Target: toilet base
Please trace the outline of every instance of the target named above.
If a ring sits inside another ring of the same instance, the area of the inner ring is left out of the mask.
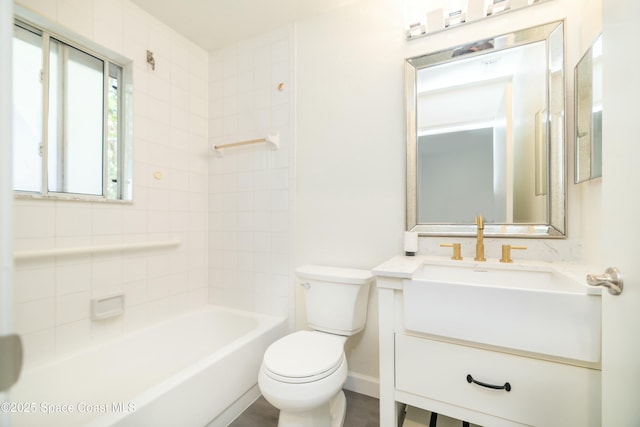
[[[330,401],[330,410],[332,421],[331,427],[343,427],[346,414],[346,396],[342,390]]]
[[[343,427],[346,413],[346,398],[344,393],[341,389],[328,403],[308,411],[300,412],[292,412],[280,411],[278,427]]]

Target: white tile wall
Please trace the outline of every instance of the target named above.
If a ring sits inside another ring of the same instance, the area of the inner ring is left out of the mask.
[[[17,0],[18,4],[65,28],[133,60],[134,98],[134,198],[133,204],[111,204],[17,199],[15,206],[15,250],[141,242],[177,238],[182,242],[178,249],[99,255],[85,255],[17,262],[15,271],[14,302],[16,331],[23,335],[28,366],[146,325],[195,306],[207,303],[208,287],[208,123],[208,54],[127,0]],[[126,297],[126,313],[120,317],[99,322],[90,320],[90,298],[114,291],[124,292]],[[145,62],[147,49],[153,50],[157,69],[153,72]],[[154,172],[160,172],[162,179],[154,179]]]
[[[264,144],[227,149],[222,157],[211,157],[209,163],[209,300],[213,303],[279,315],[289,315],[293,308],[291,263],[292,253],[294,142],[294,27],[288,26],[210,54],[209,63],[209,143],[214,145],[260,138],[278,131],[281,143],[279,151],[270,151]],[[284,90],[278,90],[278,83],[284,83]]]

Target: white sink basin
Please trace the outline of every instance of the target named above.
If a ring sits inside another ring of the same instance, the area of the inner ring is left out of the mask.
[[[478,263],[458,262],[454,264],[425,264],[413,274],[412,279],[403,281],[404,312],[406,329],[435,335],[557,357],[589,362],[599,362],[601,350],[601,310],[600,289],[589,287],[579,280],[550,266],[482,265]]]

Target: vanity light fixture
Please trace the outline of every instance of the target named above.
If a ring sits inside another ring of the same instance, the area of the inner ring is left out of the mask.
[[[466,22],[466,16],[467,0],[448,0],[447,15],[445,19],[445,26],[446,28]]]
[[[406,0],[410,3],[405,10],[405,27],[407,41],[419,38],[461,25],[478,21],[530,6],[547,2],[552,0],[455,0],[441,1],[440,4],[447,3],[444,7],[428,10],[428,2],[434,7],[432,2],[428,0]]]
[[[410,25],[408,29],[406,31],[406,35],[408,40],[413,38],[420,37],[426,35],[426,28],[425,24],[418,22]]]
[[[466,22],[466,15],[461,9],[453,12],[450,12],[448,17],[445,20],[445,27],[449,28],[448,27],[460,24]]]
[[[406,0],[404,8],[404,28],[407,40],[408,39],[425,36],[426,32],[427,4],[426,0]]]
[[[487,16],[489,16],[502,12],[509,10],[511,6],[510,4],[510,0],[493,0],[493,3],[488,6],[487,11]]]

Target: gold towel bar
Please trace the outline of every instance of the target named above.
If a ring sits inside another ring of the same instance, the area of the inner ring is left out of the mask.
[[[231,143],[226,144],[216,145],[212,147],[214,151],[220,155],[222,155],[222,149],[228,148],[248,145],[266,142],[270,144],[271,148],[275,150],[279,147],[279,134],[276,133],[275,135],[270,135],[266,137],[262,138],[243,141]]]
[[[255,139],[246,141],[231,143],[219,145],[214,146],[214,149],[218,150],[219,149],[234,147],[253,144],[262,142],[266,142],[268,140],[265,138],[261,138],[259,139]]]

